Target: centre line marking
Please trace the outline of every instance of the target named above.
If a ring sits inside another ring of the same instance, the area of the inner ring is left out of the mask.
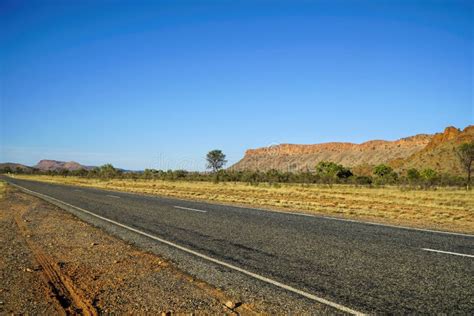
[[[114,198],[121,198],[119,196],[111,195],[106,195],[106,196]]]
[[[465,254],[453,252],[438,250],[426,248],[422,248],[422,250],[431,252],[435,252],[440,253],[454,255],[466,257],[474,258],[474,255]]]
[[[207,213],[207,211],[201,210],[190,208],[178,206],[174,206],[174,208],[176,208],[186,210],[194,211],[203,213]]]
[[[327,305],[344,312],[354,315],[366,315],[361,312],[342,305],[317,296],[277,281],[233,265],[211,257],[180,245],[145,232],[94,213],[44,194],[27,189],[17,184],[9,182],[12,185],[19,188],[25,192],[32,194],[58,206],[62,205],[63,209],[66,206],[90,215],[123,228],[170,246],[203,259],[239,272],[247,275],[261,281],[300,295],[314,301]]]

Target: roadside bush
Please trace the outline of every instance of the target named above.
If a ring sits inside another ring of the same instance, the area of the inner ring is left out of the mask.
[[[344,180],[349,178],[354,175],[351,170],[347,168],[342,165],[331,162],[326,161],[322,161],[317,164],[316,169],[316,174],[323,183],[334,183],[341,182],[337,180]]]
[[[394,172],[392,168],[384,164],[380,164],[375,167],[373,171],[374,175],[376,176],[375,180],[375,184],[379,185],[390,184],[396,184],[398,181],[398,173]]]
[[[271,185],[283,183],[296,183],[304,185],[315,184],[329,184],[380,185],[419,186],[426,188],[437,186],[466,186],[467,182],[463,177],[437,173],[435,170],[427,168],[420,171],[414,168],[407,170],[406,175],[399,176],[390,166],[381,164],[373,168],[373,176],[363,175],[354,175],[349,168],[330,162],[320,162],[313,171],[308,170],[295,172],[284,172],[274,169],[266,171],[237,171],[230,169],[222,169],[215,172],[202,172],[182,170],[168,170],[146,169],[141,172],[122,171],[108,164],[91,169],[43,171],[37,169],[13,170],[7,167],[0,171],[4,173],[15,173],[40,174],[54,176],[60,175],[65,177],[73,176],[106,180],[112,179],[188,181],[245,182],[255,186],[261,183],[267,183]]]
[[[421,171],[420,175],[423,180],[423,183],[425,187],[430,187],[436,184],[436,183],[438,179],[438,174],[432,169],[428,168]]]
[[[374,182],[373,181],[372,177],[366,176],[358,176],[356,177],[354,182],[359,185],[370,185]]]
[[[414,168],[412,168],[407,171],[407,178],[409,183],[413,185],[414,184],[418,184],[421,178],[420,172],[416,169]]]

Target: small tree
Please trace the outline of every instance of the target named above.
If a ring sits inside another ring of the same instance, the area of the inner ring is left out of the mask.
[[[394,170],[390,167],[386,165],[382,164],[375,166],[373,173],[374,172],[375,175],[383,178],[384,177],[389,176],[393,171]]]
[[[457,152],[462,166],[465,171],[466,171],[467,175],[467,186],[468,190],[470,188],[471,176],[474,158],[474,141],[469,142],[471,143],[465,143],[459,146]]]
[[[407,170],[407,177],[409,181],[411,184],[418,183],[420,179],[420,173],[417,169],[413,168]]]
[[[437,179],[438,175],[436,171],[432,169],[428,168],[421,171],[420,176],[424,179],[426,187],[427,185],[428,187],[433,185]]]
[[[116,177],[119,173],[119,171],[115,168],[114,168],[112,164],[108,163],[110,164],[105,164],[100,167],[99,166],[99,171],[100,177],[106,179],[110,179]]]
[[[379,164],[381,165],[378,165],[374,168],[373,173],[377,176],[378,184],[387,184],[396,183],[398,179],[398,175],[396,172],[395,173],[391,167],[383,164]]]
[[[209,151],[206,157],[207,164],[207,168],[212,170],[215,173],[223,167],[227,162],[225,154],[220,150],[215,150]]]
[[[352,176],[353,175],[350,169],[346,168],[343,166],[339,164],[332,162],[324,161],[320,161],[316,167],[316,174],[322,178],[322,179],[327,181],[330,180],[337,178],[338,179],[346,179]]]

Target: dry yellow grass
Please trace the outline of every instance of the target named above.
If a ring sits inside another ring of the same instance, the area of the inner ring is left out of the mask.
[[[46,176],[29,176],[23,175],[21,178],[58,183],[101,188],[122,191],[225,203],[254,206],[262,208],[268,208],[367,220],[385,223],[462,232],[474,233],[474,192],[461,189],[447,188],[439,188],[435,190],[402,190],[396,187],[372,188],[341,185],[328,186],[318,185],[283,184],[277,187],[266,184],[255,186],[239,183],[224,183],[147,180],[103,180],[72,177]]]
[[[0,200],[1,200],[5,197],[6,191],[6,183],[4,181],[0,181]]]

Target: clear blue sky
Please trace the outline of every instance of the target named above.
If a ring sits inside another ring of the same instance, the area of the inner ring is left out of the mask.
[[[332,141],[362,142],[371,139],[395,139],[419,133],[435,133],[450,125],[463,128],[473,122],[473,1],[465,1],[183,1],[0,1],[0,36],[1,142],[0,161],[13,161],[32,165],[40,159],[74,160],[91,166],[110,162],[119,167],[132,169],[155,168],[203,169],[205,152],[216,148],[223,149],[231,163],[240,159],[246,149],[281,143],[314,143]]]

